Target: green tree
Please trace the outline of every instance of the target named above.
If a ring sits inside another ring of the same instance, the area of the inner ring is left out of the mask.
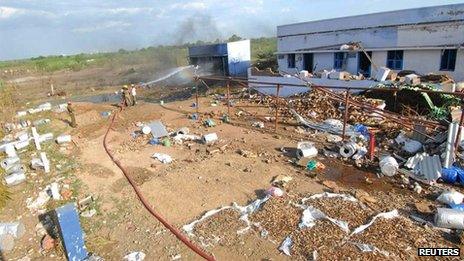
[[[238,36],[235,34],[234,34],[230,37],[229,37],[228,41],[227,39],[228,42],[239,41],[243,39],[242,37]]]

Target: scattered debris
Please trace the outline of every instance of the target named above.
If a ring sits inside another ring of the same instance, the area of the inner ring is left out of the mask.
[[[272,186],[272,187],[267,190],[266,191],[266,195],[268,195],[274,197],[280,197],[284,195],[284,193],[282,189],[281,188]]]
[[[315,147],[313,142],[309,142],[305,141],[306,142],[298,142],[297,147],[297,155],[296,155],[298,159],[305,158],[312,158],[318,155],[318,151]]]
[[[172,162],[173,161],[171,156],[170,156],[166,154],[158,153],[154,153],[152,157],[156,159],[157,159],[164,164],[168,164]]]
[[[450,190],[442,192],[436,200],[442,203],[449,205],[455,204],[459,204],[463,202],[464,198],[464,194],[458,192],[454,190]]]
[[[211,133],[203,135],[201,139],[204,144],[208,144],[216,142],[218,139],[218,137],[216,133]]]
[[[380,161],[379,165],[382,172],[382,174],[386,175],[387,176],[393,176],[397,173],[399,166],[397,162],[394,158],[390,156],[386,156]]]
[[[279,249],[281,251],[286,255],[289,256],[291,256],[290,251],[290,249],[292,245],[292,241],[290,236],[287,236],[280,246]]]
[[[434,221],[436,226],[444,228],[457,229],[464,229],[464,211],[446,208],[438,208],[435,217]]]
[[[293,178],[290,176],[280,175],[273,177],[271,184],[274,186],[279,187],[283,187],[287,186],[287,185]]]
[[[264,123],[260,121],[257,121],[252,123],[252,127],[259,128],[263,128],[265,127]]]
[[[98,212],[94,209],[88,209],[90,210],[86,210],[82,212],[81,213],[80,215],[83,217],[88,218],[89,218],[95,215]]]
[[[149,123],[145,126],[148,126],[149,127],[154,138],[160,138],[165,137],[169,135],[167,131],[165,126],[160,122],[162,121],[154,121]]]

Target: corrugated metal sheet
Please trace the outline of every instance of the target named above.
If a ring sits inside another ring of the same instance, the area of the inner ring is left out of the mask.
[[[428,154],[426,153],[419,153],[414,156],[409,158],[404,166],[410,169],[415,169],[419,167],[418,163],[422,161]]]
[[[437,154],[432,156],[426,156],[419,162],[420,174],[421,178],[426,180],[429,181],[437,180],[441,176],[442,166],[440,158]]]
[[[455,150],[454,145],[459,127],[459,123],[455,122],[452,122],[449,126],[448,132],[448,136],[446,144],[445,157],[443,163],[443,167],[447,168],[451,167],[454,162],[454,158]]]
[[[151,128],[151,132],[154,138],[158,138],[168,136],[168,133],[164,125],[159,121],[155,121],[150,123],[147,125]]]

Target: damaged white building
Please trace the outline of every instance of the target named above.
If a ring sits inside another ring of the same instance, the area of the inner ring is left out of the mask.
[[[457,81],[464,81],[464,8],[464,4],[449,5],[419,8],[347,17],[277,26],[278,50],[277,55],[280,72],[293,73],[302,70],[306,70],[310,72],[325,70],[347,71],[352,74],[362,73],[366,76],[375,75],[377,67],[387,67],[395,71],[412,70],[419,74],[437,73],[450,75]],[[359,49],[355,51],[344,50],[342,46],[349,43],[359,43],[367,54],[372,57],[373,66],[365,54]]]

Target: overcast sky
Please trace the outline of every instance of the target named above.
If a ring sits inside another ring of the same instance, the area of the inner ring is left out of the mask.
[[[234,34],[246,37],[275,36],[276,25],[368,13],[393,10],[464,2],[463,0],[296,0],[207,0],[203,1],[159,0],[0,0],[0,60],[5,60],[55,54],[72,54],[84,52],[113,51],[121,48],[132,49],[162,44],[171,44],[201,40],[225,39]]]

